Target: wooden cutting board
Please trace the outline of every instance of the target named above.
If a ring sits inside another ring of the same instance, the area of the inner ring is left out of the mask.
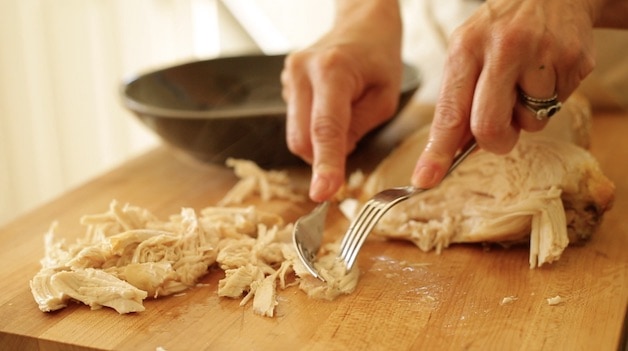
[[[250,305],[239,307],[240,300],[217,298],[217,282],[223,276],[219,270],[211,271],[202,281],[206,286],[194,288],[181,295],[145,301],[146,312],[122,316],[110,309],[92,310],[78,303],[53,313],[40,312],[30,293],[28,281],[39,269],[39,259],[43,257],[43,234],[54,220],[59,221],[59,234],[73,240],[83,232],[77,220],[84,214],[105,212],[112,198],[144,207],[163,217],[179,212],[181,207],[202,208],[217,202],[236,181],[231,171],[223,167],[198,164],[178,157],[163,147],[138,157],[10,223],[0,229],[0,278],[3,285],[0,297],[0,350],[157,350],[267,350],[271,349],[340,350],[411,350],[616,350],[622,342],[628,297],[628,223],[625,219],[628,203],[628,115],[606,114],[595,117],[592,151],[599,160],[604,171],[617,184],[616,203],[591,241],[582,247],[569,247],[558,262],[540,269],[529,270],[527,247],[488,249],[480,245],[455,245],[440,254],[422,252],[408,243],[369,239],[357,261],[362,273],[356,292],[330,302],[310,299],[295,287],[281,291],[275,319],[254,315]],[[312,207],[273,202],[270,208],[292,221]],[[334,208],[331,214],[328,231],[340,236],[348,224]],[[290,170],[294,177],[307,185],[307,168]],[[559,295],[564,299],[559,305],[549,306],[547,299]],[[516,297],[510,304],[501,304],[505,297]]]

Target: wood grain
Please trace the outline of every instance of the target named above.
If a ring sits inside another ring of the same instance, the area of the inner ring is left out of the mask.
[[[29,291],[28,281],[39,269],[39,260],[43,255],[43,234],[54,220],[59,221],[59,233],[72,240],[83,233],[77,221],[83,214],[104,212],[112,199],[145,207],[162,217],[178,212],[181,207],[201,208],[216,203],[236,181],[231,171],[223,167],[199,164],[182,158],[162,147],[130,161],[1,228],[0,278],[3,286],[0,296],[0,350],[155,350],[158,346],[170,350],[257,350],[280,349],[329,350],[362,349],[433,350],[437,349],[494,350],[615,350],[619,347],[628,299],[628,221],[624,220],[628,205],[628,115],[607,114],[595,117],[592,150],[605,172],[617,185],[615,205],[592,240],[584,246],[568,248],[561,259],[553,265],[533,270],[528,269],[528,251],[526,247],[488,249],[480,245],[456,245],[439,254],[422,252],[408,243],[369,239],[357,262],[363,273],[356,292],[331,302],[310,299],[295,287],[282,291],[276,317],[271,319],[254,315],[250,306],[240,307],[239,300],[219,299],[216,293],[220,270],[212,271],[201,281],[208,286],[193,288],[183,295],[145,301],[146,312],[122,316],[109,309],[91,311],[87,306],[75,304],[54,313],[40,313]],[[270,206],[292,220],[309,210],[310,206],[296,207],[274,201]],[[329,231],[340,236],[348,224],[333,208]],[[308,174],[306,169],[293,169],[291,174],[305,186]],[[561,295],[565,302],[555,306],[548,305],[546,298]],[[515,296],[513,303],[501,305],[502,298]]]

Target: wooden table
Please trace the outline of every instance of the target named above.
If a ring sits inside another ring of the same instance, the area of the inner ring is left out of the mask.
[[[39,259],[43,257],[43,235],[52,221],[59,220],[59,233],[72,240],[83,232],[77,221],[83,214],[104,212],[112,198],[144,207],[163,217],[178,212],[181,207],[201,208],[216,203],[236,181],[230,170],[218,166],[202,165],[184,160],[162,147],[134,159],[16,220],[0,229],[0,279],[3,287],[0,296],[0,350],[86,350],[90,349],[151,350],[161,347],[167,350],[267,350],[271,349],[358,350],[412,349],[417,350],[616,350],[624,342],[628,292],[628,164],[628,115],[604,114],[595,117],[592,151],[599,160],[604,171],[617,185],[615,205],[592,240],[582,247],[569,247],[559,261],[541,269],[529,270],[527,247],[485,250],[481,245],[456,245],[439,254],[424,253],[408,243],[371,240],[366,244],[358,262],[363,274],[355,293],[331,302],[312,300],[295,287],[282,291],[276,318],[254,315],[250,306],[239,307],[239,300],[219,299],[216,293],[220,272],[216,271],[202,279],[208,286],[191,289],[184,295],[145,301],[146,312],[121,316],[111,309],[91,310],[86,306],[75,304],[54,313],[41,313],[30,294],[28,281],[39,269]],[[291,220],[309,209],[275,205]],[[347,224],[336,212],[332,225],[340,233]],[[564,303],[551,307],[546,299],[558,295],[564,298]],[[513,303],[502,305],[502,299],[509,296],[518,297]],[[307,171],[297,170],[294,176],[306,179]]]

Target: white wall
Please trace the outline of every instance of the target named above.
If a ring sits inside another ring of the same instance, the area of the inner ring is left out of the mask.
[[[155,146],[159,141],[121,106],[118,91],[122,80],[132,74],[188,60],[257,51],[259,46],[266,51],[286,50],[313,41],[331,22],[332,0],[41,0],[1,0],[0,5],[0,224],[76,186],[133,156]],[[248,35],[246,28],[254,31]]]
[[[135,72],[181,60],[219,53],[216,29],[207,27],[207,23],[216,22],[208,1],[71,0],[46,1],[42,0],[3,0],[0,5],[0,167],[0,221],[6,220],[51,198],[122,161],[155,145],[157,140],[122,108],[118,94],[122,78]]]

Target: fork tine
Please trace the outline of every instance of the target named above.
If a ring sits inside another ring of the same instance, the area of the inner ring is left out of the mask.
[[[353,240],[347,240],[345,248],[341,246],[342,250],[339,256],[345,263],[347,271],[351,269],[355,263],[357,256],[366,239],[372,230],[384,214],[397,203],[409,197],[405,196],[397,199],[391,202],[381,202],[375,199],[369,200],[356,220],[354,225],[350,227],[345,237],[345,238],[349,237]]]
[[[351,235],[354,240],[351,241],[344,250],[340,257],[345,263],[347,271],[351,270],[354,264],[358,254],[368,235],[378,221],[383,216],[383,211],[374,208],[373,211],[369,211],[368,214],[362,217],[362,221],[355,227],[351,229]]]
[[[374,209],[368,202],[352,223],[344,237],[340,247],[339,257],[344,261],[349,253],[352,249],[360,241],[359,234],[363,232],[364,222],[370,218],[371,214],[374,210]]]
[[[354,233],[356,232],[358,227],[361,227],[362,223],[370,214],[375,209],[372,205],[373,201],[371,198],[364,206],[360,211],[357,216],[352,222],[340,245],[341,249],[339,254],[342,256],[346,255],[345,251],[350,247],[354,245],[355,239]]]
[[[356,260],[358,254],[367,237],[383,215],[391,208],[398,203],[424,190],[409,186],[404,187],[390,188],[376,194],[364,205],[356,217],[352,222],[341,242],[338,258],[344,262],[347,271],[351,270]],[[446,174],[447,176],[478,146],[473,138],[464,146],[462,150],[454,159]]]
[[[385,190],[376,195],[365,204],[350,226],[341,243],[340,249],[339,258],[344,261],[347,271],[351,269],[356,261],[357,255],[364,243],[367,237],[380,219],[388,210],[398,203],[408,198],[413,194],[423,190],[410,187],[400,187]]]

